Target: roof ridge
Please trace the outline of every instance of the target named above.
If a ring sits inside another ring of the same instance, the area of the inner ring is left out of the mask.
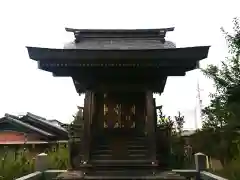
[[[8,116],[5,116],[6,119],[12,121],[28,128],[38,132],[38,133],[43,134],[47,136],[54,136],[54,135],[43,130],[35,127],[20,120],[21,119],[16,119],[13,117],[6,115]]]
[[[39,116],[29,112],[27,112],[27,115],[32,116],[36,118],[39,118],[43,120],[48,120],[46,118]]]
[[[11,117],[15,118],[19,120],[20,118],[20,117],[12,114],[6,113],[5,113],[4,117]]]
[[[34,119],[46,124],[47,125],[52,126],[50,127],[56,128],[62,131],[67,132],[68,132],[68,131],[64,129],[54,125],[49,121],[45,118],[38,116],[28,112],[27,115],[28,116],[29,116]]]
[[[167,31],[174,31],[175,27],[163,28],[136,28],[138,29],[133,28],[115,29],[99,29],[95,28],[87,29],[68,28],[66,26],[65,30],[68,32],[75,32],[73,33],[80,32],[85,32],[89,33],[87,32],[96,33],[106,33],[111,32],[120,33],[133,32],[137,33],[138,32],[148,33],[150,32]]]
[[[166,33],[170,31],[174,31],[174,27],[170,27],[172,28],[151,29],[82,29],[66,28],[64,29],[68,32],[73,32],[75,37],[75,43],[77,43],[81,41],[82,39],[97,38],[137,38],[141,37],[142,38],[157,37],[163,39],[165,39]]]

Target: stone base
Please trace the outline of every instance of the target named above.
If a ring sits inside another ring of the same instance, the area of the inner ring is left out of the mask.
[[[65,172],[58,175],[55,179],[56,180],[83,180],[84,178],[84,173],[81,171],[67,171],[69,172]]]
[[[93,176],[85,174],[81,171],[68,171],[70,172],[66,172],[59,175],[54,179],[57,180],[82,180],[86,178],[87,179],[97,180],[100,179],[112,180],[117,179],[129,179],[127,180],[135,179],[135,180],[139,179],[144,179],[149,180],[147,179],[155,180],[153,179],[160,180],[185,180],[187,179],[183,177],[178,174],[171,171],[167,172],[159,172],[151,174],[141,175],[139,173],[131,174],[129,173],[121,175],[122,174],[115,174],[95,175]]]
[[[161,179],[164,180],[186,180],[186,178],[181,176],[178,174],[174,172],[171,171],[167,172],[156,173],[155,177],[156,175],[156,179],[161,180]]]

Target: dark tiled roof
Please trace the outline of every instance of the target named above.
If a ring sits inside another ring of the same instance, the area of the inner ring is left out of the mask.
[[[33,114],[28,112],[26,116],[28,116],[34,119],[35,120],[39,121],[41,123],[45,124],[45,125],[53,127],[59,129],[61,131],[63,131],[67,133],[69,132],[63,128],[56,126],[44,118]]]
[[[55,123],[49,121],[42,117],[35,115],[31,113],[27,113],[26,115],[20,117],[9,114],[5,114],[5,116],[4,117],[0,119],[0,123],[3,122],[8,122],[14,125],[15,124],[25,128],[42,135],[48,137],[52,140],[67,140],[68,138],[68,132],[65,128],[55,124]],[[55,120],[56,121],[60,123],[59,121]]]
[[[68,131],[65,129],[61,127],[55,125],[44,118],[33,114],[28,112],[22,119],[22,120],[26,122],[29,121],[30,121],[37,125],[37,124],[41,124],[41,126],[44,126],[44,130],[46,129],[47,131],[47,129],[51,131],[54,135],[54,133],[61,134],[65,137],[68,137]]]
[[[123,38],[119,39],[105,38],[92,38],[90,39],[84,39],[81,41],[77,43],[72,43],[66,44],[64,48],[67,49],[98,49],[102,50],[107,49],[120,49],[124,50],[133,49],[131,50],[138,49],[163,49],[176,48],[175,44],[167,40],[164,44],[161,39],[157,38]]]
[[[75,37],[75,42],[69,44],[64,47],[67,49],[101,49],[99,50],[110,49],[112,50],[117,49],[159,49],[172,48],[176,48],[175,44],[171,42],[165,40],[165,36],[168,31],[173,31],[175,28],[153,29],[74,29],[66,28],[66,31],[74,33]]]
[[[19,125],[29,129],[40,134],[45,135],[43,136],[48,136],[53,137],[54,135],[43,130],[35,127],[26,123],[23,122],[16,117],[18,116],[14,116],[9,114],[5,114],[5,116],[6,117],[2,118],[2,122],[6,122],[5,121],[12,123],[15,123]]]

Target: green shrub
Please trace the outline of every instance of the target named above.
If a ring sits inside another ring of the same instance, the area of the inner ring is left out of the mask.
[[[34,150],[37,153],[33,154],[33,150],[28,149],[23,147],[18,150],[4,146],[6,147],[0,147],[0,180],[12,180],[16,178],[21,177],[27,174],[34,172],[35,157],[37,154],[42,152],[37,152]],[[68,148],[66,144],[56,144],[55,146],[49,149],[44,150],[48,154],[49,160],[49,169],[68,169],[69,165],[68,152]]]
[[[49,169],[59,169],[63,170],[64,169],[68,169],[70,167],[69,164],[69,153],[68,148],[66,144],[58,144],[57,146],[53,146],[51,149],[46,152],[48,154],[49,158]]]
[[[240,178],[240,156],[238,156],[238,157],[234,159],[225,165],[223,169],[215,172],[217,174],[224,177],[229,179],[232,180],[239,180]]]
[[[29,152],[28,150],[24,148],[18,151],[14,151],[10,149],[7,148],[9,147],[4,147],[2,151],[1,149],[0,160],[1,158],[0,167],[0,174],[1,180],[11,180],[17,177],[19,177],[32,172],[34,171],[34,165],[33,167],[34,161],[34,159],[28,157]]]

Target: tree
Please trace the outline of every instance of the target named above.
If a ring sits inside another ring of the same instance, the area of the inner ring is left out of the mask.
[[[179,134],[181,135],[183,130],[183,126],[185,122],[184,117],[184,115],[183,117],[179,111],[177,116],[174,116],[176,125],[176,128]]]
[[[240,124],[240,79],[240,58],[239,60],[240,52],[240,22],[238,18],[234,18],[233,23],[233,33],[231,34],[227,32],[222,28],[221,30],[225,36],[228,45],[229,53],[229,57],[222,61],[220,67],[214,65],[210,65],[202,71],[206,76],[212,80],[216,88],[216,92],[210,94],[211,100],[209,106],[205,107],[202,111],[204,119],[203,126],[203,130],[197,133],[193,139],[193,143],[197,151],[200,151],[219,159],[224,164],[232,160],[237,155],[239,156],[238,144],[239,140],[239,134],[235,133],[237,128]]]
[[[157,118],[157,125],[160,126],[164,126],[169,128],[174,131],[175,130],[174,126],[174,122],[172,120],[170,116],[167,116],[163,114],[162,109],[159,109],[157,115],[158,113]]]
[[[214,84],[216,88],[216,92],[210,95],[211,101],[210,105],[203,109],[204,120],[203,127],[208,128],[217,128],[222,127],[229,124],[234,124],[238,123],[240,116],[239,108],[240,106],[240,58],[239,60],[240,54],[240,23],[238,18],[234,18],[233,23],[234,27],[233,30],[233,34],[226,32],[223,28],[221,29],[225,36],[229,49],[230,57],[225,60],[221,62],[220,68],[214,65],[209,65],[203,72],[208,78],[212,79]]]
[[[74,119],[72,123],[72,124],[79,125],[83,124],[83,108],[78,106],[78,110],[76,114],[77,115],[73,115]]]

